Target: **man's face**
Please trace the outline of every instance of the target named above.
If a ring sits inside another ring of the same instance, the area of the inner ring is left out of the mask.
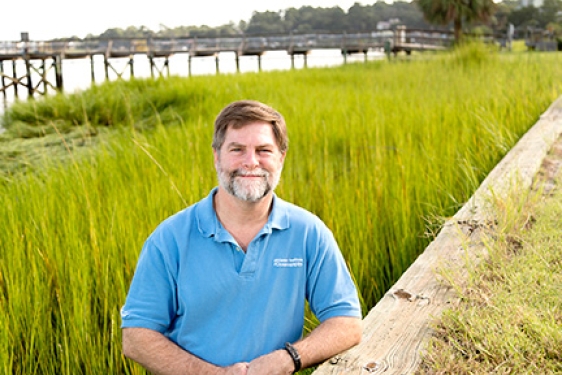
[[[271,124],[264,122],[255,122],[236,130],[230,126],[227,130],[225,140],[219,152],[214,150],[215,167],[217,171],[220,186],[236,198],[249,202],[257,202],[269,193],[274,190],[279,181],[286,153],[281,153],[275,139]]]

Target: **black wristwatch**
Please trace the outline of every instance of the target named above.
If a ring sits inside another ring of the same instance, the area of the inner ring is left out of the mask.
[[[295,367],[293,374],[299,371],[300,370],[302,365],[300,356],[298,352],[295,347],[288,342],[285,345],[285,350],[288,352],[292,359]]]

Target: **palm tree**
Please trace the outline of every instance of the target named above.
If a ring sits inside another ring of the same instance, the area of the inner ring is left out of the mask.
[[[446,25],[452,21],[454,26],[454,36],[457,43],[462,39],[462,28],[463,22],[467,22],[480,21],[485,22],[493,15],[495,7],[493,0],[414,0],[420,8],[426,20],[431,23]]]

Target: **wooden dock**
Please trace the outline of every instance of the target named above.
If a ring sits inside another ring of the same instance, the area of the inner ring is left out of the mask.
[[[495,222],[495,217],[490,205],[491,193],[497,199],[506,198],[515,192],[529,190],[548,152],[562,134],[562,98],[558,98],[541,117],[539,121],[523,136],[515,146],[491,172],[471,198],[455,216],[447,222],[434,240],[369,313],[364,319],[363,341],[360,345],[327,361],[316,370],[312,375],[349,375],[372,374],[399,375],[413,374],[418,368],[425,345],[433,333],[429,323],[449,307],[459,302],[459,297],[447,284],[442,282],[437,271],[440,267],[451,267],[462,270],[468,260],[476,261],[485,255],[485,248],[479,239],[483,231],[491,222]]]
[[[31,41],[26,33],[22,33],[22,41],[0,42],[0,91],[6,97],[6,90],[12,89],[17,98],[19,86],[31,97],[35,94],[44,94],[50,89],[63,91],[62,61],[70,59],[91,59],[91,81],[95,83],[94,68],[94,56],[103,56],[106,81],[109,79],[109,72],[113,71],[120,79],[127,70],[134,77],[134,55],[146,55],[150,62],[151,76],[169,75],[168,62],[169,57],[176,54],[187,54],[190,76],[192,58],[214,56],[218,74],[218,55],[223,52],[232,52],[235,56],[237,72],[240,72],[239,57],[244,56],[258,56],[258,69],[261,70],[261,56],[268,51],[286,51],[291,58],[291,65],[294,69],[294,55],[303,55],[306,67],[306,56],[314,49],[339,49],[345,59],[350,54],[362,53],[366,56],[368,51],[385,51],[388,55],[403,52],[409,54],[414,51],[441,50],[448,48],[453,42],[452,33],[445,31],[408,29],[401,27],[393,30],[379,30],[367,33],[348,33],[332,34],[322,33],[290,35],[234,36],[215,38],[143,38],[99,39],[75,39],[60,41]],[[111,59],[128,59],[125,70],[118,70]],[[16,64],[19,60],[25,62],[26,72],[22,75],[16,74]],[[5,74],[5,63],[12,64],[11,75]],[[53,69],[55,79],[50,78],[53,74],[47,74]],[[36,82],[32,82],[32,77],[39,77]]]

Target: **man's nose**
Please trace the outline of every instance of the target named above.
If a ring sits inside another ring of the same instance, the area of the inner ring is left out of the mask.
[[[254,151],[250,151],[245,154],[244,162],[244,166],[247,168],[254,168],[258,166],[259,165],[258,156],[256,152]]]

